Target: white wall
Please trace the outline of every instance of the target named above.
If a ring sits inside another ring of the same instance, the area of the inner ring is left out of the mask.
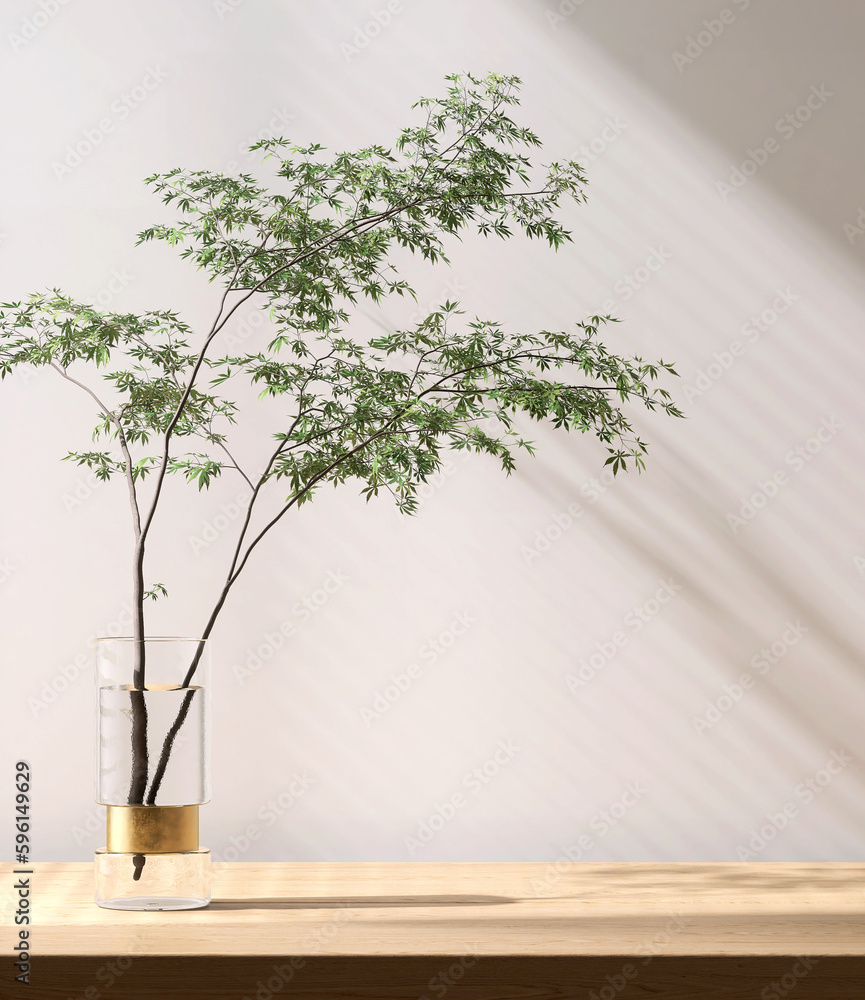
[[[556,258],[523,241],[455,246],[452,268],[414,273],[425,302],[457,293],[469,310],[525,328],[561,326],[613,303],[624,322],[610,333],[616,348],[676,362],[683,377],[674,388],[688,421],[635,415],[651,446],[647,473],[597,485],[604,453],[594,441],[536,429],[539,452],[508,482],[483,459],[454,465],[414,519],[401,518],[385,500],[368,506],[347,486],[291,517],[231,601],[216,639],[213,802],[204,813],[204,841],[225,859],[547,860],[570,851],[589,860],[729,860],[750,844],[759,860],[864,860],[862,612],[865,535],[861,527],[863,258],[865,238],[855,227],[861,201],[863,71],[849,40],[862,37],[863,11],[845,2],[729,3],[733,17],[679,72],[673,55],[721,11],[720,1],[572,3],[404,0],[390,24],[361,49],[355,36],[370,19],[370,3],[68,1],[47,19],[32,0],[5,4],[2,18],[2,299],[54,284],[119,308],[179,308],[199,328],[213,312],[216,293],[163,245],[134,249],[134,234],[162,213],[139,179],[171,166],[248,169],[243,145],[265,131],[344,148],[393,138],[417,96],[438,92],[449,70],[516,72],[524,78],[524,116],[546,140],[549,158],[577,155],[590,174],[589,205],[568,212],[576,240]],[[0,385],[3,484],[0,506],[4,774],[23,756],[34,768],[37,859],[86,859],[101,842],[92,790],[93,693],[87,641],[123,616],[129,536],[122,485],[94,486],[60,457],[85,440],[92,416],[85,404],[45,372]],[[151,618],[156,632],[197,632],[230,548],[230,529],[196,556],[190,543],[240,489],[227,481],[200,500],[178,490],[176,514],[161,521],[150,570],[172,593]],[[724,198],[716,185],[768,138],[778,144],[741,189]],[[372,723],[363,713],[413,661],[423,675]],[[72,171],[58,170],[67,150],[109,117],[112,130]],[[804,102],[814,86],[832,93],[789,138],[775,123]],[[520,749],[476,792],[464,779],[504,742]],[[254,672],[240,670],[284,621],[296,625],[295,636]],[[422,847],[408,840],[459,791],[465,802]],[[472,624],[441,657],[426,647],[463,614]],[[582,513],[536,558],[529,551],[574,504]],[[666,261],[634,294],[623,283],[656,250]],[[345,580],[307,621],[299,612],[330,576]],[[146,78],[154,90],[127,114],[124,95]],[[389,305],[356,321],[388,325],[402,315]],[[236,450],[251,455],[255,427],[238,432]],[[11,807],[2,807],[0,837],[11,844]],[[745,672],[754,682],[734,703],[729,697]],[[754,657],[777,643],[775,665]],[[47,23],[21,44],[22,25]],[[716,723],[698,727],[714,703]],[[784,486],[760,490],[778,472]],[[766,310],[763,332],[748,323]]]

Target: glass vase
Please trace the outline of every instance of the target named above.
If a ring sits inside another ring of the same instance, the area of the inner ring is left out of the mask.
[[[210,651],[207,641],[192,638],[152,637],[140,643],[127,637],[98,638],[95,643],[98,711],[97,802],[106,806],[106,847],[95,854],[95,900],[102,907],[139,910],[170,910],[203,907],[210,902],[210,851],[199,845],[198,809],[210,799],[209,752],[209,721]]]

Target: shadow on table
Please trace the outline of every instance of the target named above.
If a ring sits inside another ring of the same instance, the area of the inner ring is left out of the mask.
[[[422,908],[434,906],[482,906],[512,904],[518,901],[514,898],[499,896],[467,895],[417,895],[407,896],[314,897],[309,898],[287,897],[276,897],[230,900],[214,899],[209,906],[209,910],[276,909],[342,909],[395,907],[400,908]]]
[[[797,895],[808,889],[819,890],[822,896],[831,893],[848,894],[851,887],[865,882],[865,867],[860,863],[826,865],[821,863],[779,863],[774,866],[753,866],[749,863],[660,863],[651,865],[626,864],[610,865],[601,873],[595,872],[591,881],[578,882],[574,892],[565,894],[552,892],[548,898],[566,899],[603,897],[612,889],[619,893],[631,891],[635,898],[645,898],[662,890],[681,892],[713,890],[723,891],[739,888],[753,892],[789,893]],[[567,874],[580,878],[582,874],[577,864]]]

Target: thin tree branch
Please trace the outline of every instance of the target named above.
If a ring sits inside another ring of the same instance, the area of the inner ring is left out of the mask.
[[[133,521],[133,526],[136,538],[140,533],[140,513],[137,500],[137,495],[133,472],[133,464],[123,428],[115,414],[108,408],[90,388],[73,377],[69,375],[67,370],[52,360],[49,365],[65,379],[85,391],[96,403],[104,417],[112,423],[116,429],[120,446],[124,456],[125,469]]]
[[[147,709],[144,696],[145,670],[143,604],[144,598],[143,566],[136,562],[133,568],[133,638],[135,651],[132,688],[130,692],[132,711],[132,728],[131,739],[132,757],[128,800],[130,804],[143,802],[148,779]],[[51,360],[50,365],[65,379],[85,391],[96,403],[104,417],[115,426],[123,454],[132,515],[136,547],[140,544],[141,534],[140,514],[134,477],[134,468],[126,437],[119,419],[88,386],[69,375],[65,368]]]
[[[249,477],[239,465],[223,442],[217,440],[216,445],[221,448],[232,463],[231,468],[234,468],[242,477],[252,489],[254,489],[254,485]]]

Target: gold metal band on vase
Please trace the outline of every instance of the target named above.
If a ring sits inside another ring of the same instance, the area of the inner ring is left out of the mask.
[[[199,847],[199,805],[163,806],[127,806],[107,805],[106,810],[107,851],[113,853],[150,854],[164,854],[197,851]]]

